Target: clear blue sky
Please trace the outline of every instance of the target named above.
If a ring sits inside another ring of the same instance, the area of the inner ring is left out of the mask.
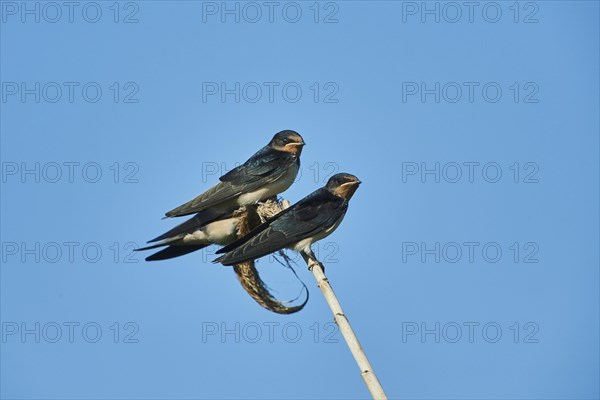
[[[363,181],[340,228],[317,248],[329,277],[390,398],[598,399],[599,395],[599,7],[596,1],[481,2],[472,9],[461,3],[406,2],[273,3],[227,3],[228,14],[221,2],[159,1],[78,3],[71,8],[59,3],[1,1],[1,155],[2,163],[1,396],[5,398],[103,399],[108,398],[367,398],[367,390],[311,274],[298,262],[298,273],[313,294],[304,311],[287,317],[260,309],[242,290],[230,268],[211,264],[214,249],[159,263],[147,263],[130,249],[174,226],[176,221],[161,219],[163,213],[210,187],[220,174],[246,159],[281,129],[296,129],[306,140],[301,178],[283,196],[294,202],[318,187],[335,171],[352,172]],[[278,298],[293,299],[302,286],[274,260],[264,259],[257,265]]]

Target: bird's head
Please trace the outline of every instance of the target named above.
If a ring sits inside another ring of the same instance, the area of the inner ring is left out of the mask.
[[[328,181],[326,187],[331,193],[344,199],[349,200],[353,195],[357,189],[361,182],[357,177],[351,174],[343,173],[339,173],[332,176]]]
[[[290,130],[285,130],[276,134],[270,142],[269,145],[272,148],[276,150],[288,152],[293,154],[299,156],[305,143],[301,135],[294,131]]]

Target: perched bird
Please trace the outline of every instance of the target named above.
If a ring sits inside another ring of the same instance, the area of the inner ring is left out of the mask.
[[[355,175],[340,173],[331,177],[325,186],[318,189],[301,200],[258,226],[243,237],[217,251],[217,254],[225,254],[212,262],[232,265],[262,257],[286,247],[300,252],[318,263],[310,247],[313,242],[320,240],[332,233],[340,224],[347,210],[349,201],[361,182]]]
[[[147,242],[150,243],[157,242],[156,244],[142,248],[136,249],[136,251],[149,250],[169,246],[146,258],[146,261],[164,260],[187,254],[213,244],[224,245],[231,243],[238,237],[238,232],[247,230],[247,226],[252,227],[257,226],[261,221],[255,206],[244,206],[222,210],[213,208],[199,212],[193,217],[161,235]]]
[[[243,164],[235,168],[219,178],[220,182],[192,200],[166,213],[166,217],[178,217],[197,213],[215,207],[227,209],[231,207],[250,205],[278,194],[288,189],[296,178],[300,164],[300,154],[305,143],[302,137],[297,132],[290,130],[284,130],[274,135],[271,141]]]

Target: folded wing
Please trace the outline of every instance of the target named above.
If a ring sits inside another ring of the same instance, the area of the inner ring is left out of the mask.
[[[232,265],[242,262],[256,259],[296,243],[304,239],[315,236],[332,227],[344,214],[347,208],[347,203],[340,198],[331,194],[326,189],[319,189],[296,204],[280,213],[256,228],[243,238],[226,246],[217,252],[219,254],[226,253],[214,262],[220,262],[224,265]]]
[[[259,189],[264,186],[275,181],[284,175],[292,164],[297,161],[289,153],[278,151],[265,147],[255,154],[245,163],[230,171],[220,178],[221,182],[209,189],[204,193],[184,204],[166,213],[166,217],[176,217],[188,215],[205,210],[211,207],[219,206],[235,200],[239,196],[245,193],[249,193]]]

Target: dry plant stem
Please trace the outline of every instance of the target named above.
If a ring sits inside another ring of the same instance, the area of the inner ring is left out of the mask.
[[[371,394],[374,399],[388,399],[378,379],[347,318],[324,272],[321,264],[314,258],[302,253],[302,255],[312,273],[317,281],[318,286],[321,290],[334,315],[334,319],[340,330],[361,371],[361,375]]]

